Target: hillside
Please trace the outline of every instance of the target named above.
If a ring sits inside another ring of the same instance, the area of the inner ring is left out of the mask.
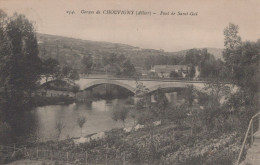
[[[38,33],[37,35],[39,46],[39,54],[40,58],[45,59],[51,57],[56,59],[63,65],[68,64],[75,68],[78,68],[81,62],[82,57],[90,54],[94,56],[94,58],[100,58],[107,55],[111,53],[122,54],[130,58],[135,65],[138,66],[142,65],[142,61],[136,58],[139,57],[143,57],[159,55],[172,56],[184,56],[188,50],[186,50],[175,52],[165,52],[161,50],[149,49],[144,49],[124,44],[104,42],[99,42],[72,38]],[[208,52],[212,54],[217,58],[220,58],[222,53],[222,49],[214,48],[208,48]]]

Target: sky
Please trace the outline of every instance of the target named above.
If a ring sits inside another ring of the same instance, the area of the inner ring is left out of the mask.
[[[224,39],[223,30],[231,22],[240,26],[239,33],[243,41],[249,40],[254,41],[260,38],[260,0],[0,0],[0,9],[4,10],[9,16],[15,12],[23,14],[30,20],[33,21],[37,32],[83,39],[95,41],[102,41],[127,44],[141,48],[158,49],[162,49],[166,51],[176,51],[194,48],[202,48],[207,47],[220,48],[224,48]],[[81,14],[81,10],[96,12],[98,9],[101,13],[105,10],[121,10],[150,11],[157,14],[147,15],[124,15],[104,14]],[[198,16],[178,16],[177,12],[186,13],[197,12]],[[160,15],[161,11],[166,12],[175,13],[175,15]],[[68,14],[67,11],[74,11],[76,14]]]

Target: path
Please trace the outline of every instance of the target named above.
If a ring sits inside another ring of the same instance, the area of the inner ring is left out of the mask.
[[[242,161],[244,162],[240,164],[243,165],[260,165],[260,131],[259,131],[254,134],[254,141],[251,147],[248,149],[247,154],[245,161]]]

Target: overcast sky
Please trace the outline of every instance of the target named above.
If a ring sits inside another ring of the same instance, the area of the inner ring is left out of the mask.
[[[230,22],[237,24],[240,28],[239,32],[243,40],[256,41],[260,36],[260,0],[173,0],[107,0],[13,0],[0,0],[0,8],[10,15],[14,12],[21,13],[25,15],[31,20],[35,22],[37,32],[51,34],[96,41],[104,41],[128,44],[142,48],[163,49],[166,51],[175,51],[192,48],[214,47],[219,48],[223,48],[224,39],[223,30]],[[94,15],[80,14],[81,10],[99,11],[108,10],[116,10],[138,10],[151,11],[158,14],[151,16],[145,16],[107,15]],[[187,12],[198,12],[198,16],[159,16],[160,11]],[[77,14],[69,15],[65,12],[69,10],[74,10]]]

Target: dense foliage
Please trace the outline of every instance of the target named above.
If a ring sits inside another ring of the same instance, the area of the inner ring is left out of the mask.
[[[0,51],[1,52],[0,59],[1,57],[0,70],[1,86],[3,89],[3,98],[6,98],[6,101],[11,100],[17,102],[18,104],[24,102],[28,96],[30,96],[34,89],[35,90],[38,81],[40,77],[41,67],[41,61],[38,56],[38,50],[37,41],[32,23],[31,23],[22,15],[15,14],[7,20],[2,22],[4,23],[1,26],[1,43],[3,43],[3,46]],[[10,104],[10,106],[14,104]]]

